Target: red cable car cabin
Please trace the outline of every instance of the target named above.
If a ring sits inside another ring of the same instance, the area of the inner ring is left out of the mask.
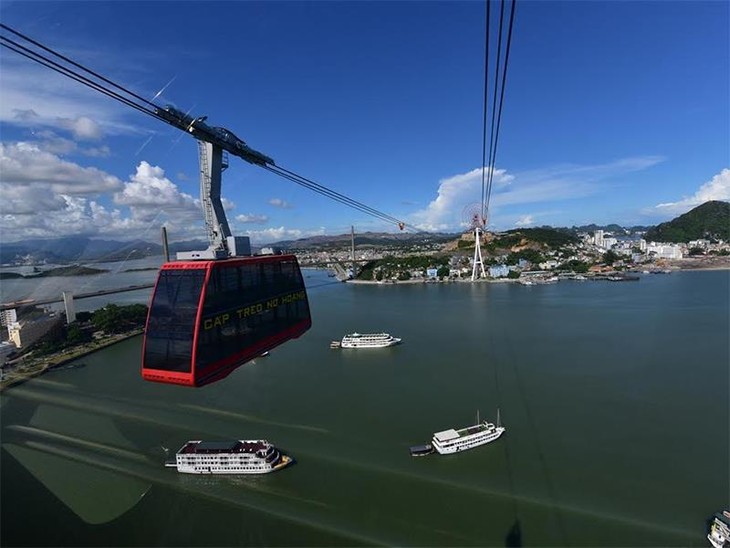
[[[147,320],[143,348],[142,375],[145,380],[200,387],[224,378],[240,365],[289,340],[300,336],[312,326],[305,286],[295,255],[273,255],[208,261],[182,261],[166,263],[161,267],[152,297]]]

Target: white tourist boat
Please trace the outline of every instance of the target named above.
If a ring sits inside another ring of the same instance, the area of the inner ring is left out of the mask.
[[[726,510],[725,511],[716,513],[711,520],[707,537],[711,544],[716,548],[726,548],[730,547],[730,512]]]
[[[451,429],[435,433],[432,440],[431,444],[436,451],[441,454],[450,454],[463,451],[492,442],[498,438],[504,433],[505,429],[500,423],[499,409],[497,415],[497,424],[491,423],[487,421],[480,421],[477,413],[477,421],[475,425],[466,427],[458,430]]]
[[[177,468],[178,472],[193,474],[262,474],[279,470],[292,462],[292,458],[284,454],[266,440],[203,441],[199,440],[188,441],[176,454],[175,460],[166,462],[165,466]]]
[[[344,336],[340,343],[340,348],[379,348],[392,346],[401,342],[401,338],[396,338],[387,333],[367,334],[353,333]]]

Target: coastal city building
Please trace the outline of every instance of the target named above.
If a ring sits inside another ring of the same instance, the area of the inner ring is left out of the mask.
[[[680,246],[676,244],[658,243],[652,242],[647,245],[647,255],[653,255],[657,258],[668,259],[681,259],[683,255]]]
[[[34,315],[26,319],[21,319],[12,323],[7,326],[9,340],[19,349],[30,346],[31,345],[50,332],[60,328],[62,323],[62,318],[54,313],[48,314]]]
[[[602,230],[596,230],[594,233],[593,243],[598,247],[603,248],[604,246],[603,237],[604,239],[604,231]]]

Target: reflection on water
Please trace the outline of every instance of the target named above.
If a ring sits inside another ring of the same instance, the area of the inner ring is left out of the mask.
[[[328,285],[310,291],[314,328],[302,338],[280,347],[265,360],[241,368],[224,381],[198,390],[145,382],[139,378],[140,336],[83,358],[86,367],[56,371],[2,393],[2,544],[7,545],[314,545],[553,545],[674,546],[703,545],[703,519],[726,503],[728,447],[728,354],[727,273],[689,273],[643,279],[637,284],[558,284],[545,287],[442,285],[388,287]],[[225,440],[266,438],[296,459],[296,465],[264,476],[193,476],[164,467],[164,461],[189,439]],[[498,406],[508,431],[498,442],[457,455],[411,459],[407,447]],[[385,351],[330,351],[329,341],[354,330],[390,332],[404,339],[404,344]],[[27,526],[39,512],[60,525],[52,531]]]

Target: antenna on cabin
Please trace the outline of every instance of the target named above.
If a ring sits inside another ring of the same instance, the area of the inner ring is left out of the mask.
[[[487,220],[483,213],[483,208],[481,203],[472,203],[464,208],[462,216],[463,222],[474,232],[475,242],[475,249],[473,261],[472,278],[474,282],[479,276],[478,267],[482,277],[486,279],[486,273],[484,267],[481,250],[481,234],[483,234]]]

